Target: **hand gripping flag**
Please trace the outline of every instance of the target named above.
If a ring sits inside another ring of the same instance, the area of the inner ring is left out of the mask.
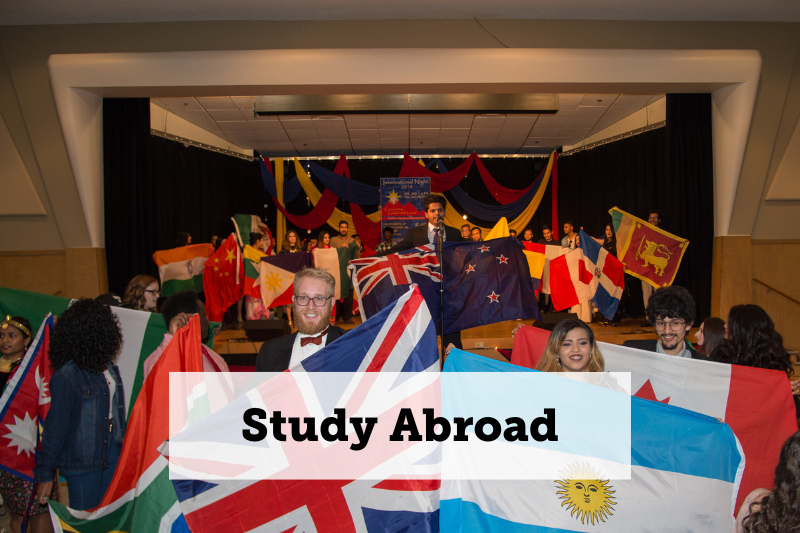
[[[50,406],[49,381],[52,373],[48,355],[49,344],[53,326],[53,317],[49,314],[41,325],[35,337],[21,361],[10,377],[0,399],[0,468],[29,481],[33,481],[33,470],[39,442],[39,424],[44,421]]]
[[[267,308],[271,308],[292,303],[294,276],[299,271],[311,266],[311,255],[307,252],[296,252],[262,257],[259,266],[259,277],[258,286],[262,300]]]
[[[193,532],[296,531],[339,532],[347,531],[430,532],[438,531],[438,479],[431,479],[431,464],[425,463],[428,475],[413,480],[395,479],[386,467],[393,458],[378,459],[387,462],[363,464],[365,472],[379,468],[390,476],[377,481],[344,479],[327,480],[291,479],[292,473],[308,467],[309,456],[294,456],[291,449],[277,441],[268,443],[284,461],[253,466],[277,469],[283,474],[280,479],[207,481],[175,480],[175,486],[186,519]],[[418,289],[413,288],[393,304],[288,371],[297,375],[295,379],[314,384],[316,372],[351,372],[356,380],[380,373],[402,372],[404,381],[438,373],[439,366],[436,340],[431,317]],[[221,433],[241,432],[241,412],[251,406],[270,404],[276,389],[273,378],[228,405],[233,410],[222,409],[204,421],[177,435],[170,442],[170,462],[181,462],[178,448],[195,435],[207,441],[225,427]],[[297,398],[296,408],[315,412],[319,407],[326,415],[331,411],[321,405],[350,405],[342,392],[325,381],[318,390],[314,387],[304,388]],[[377,378],[366,399],[389,406],[393,402],[380,403],[393,396],[398,380],[393,378],[383,383]],[[335,464],[347,442],[315,447],[314,456],[323,459],[320,466]],[[203,464],[214,469],[220,465]]]
[[[583,254],[585,267],[593,276],[591,283],[592,298],[598,309],[608,320],[612,320],[617,310],[624,287],[624,275],[623,266],[619,260],[602,247],[581,229],[579,241],[581,250]]]
[[[576,460],[560,479],[503,481],[442,482],[440,530],[451,532],[538,532],[733,531],[733,507],[744,462],[731,428],[714,418],[679,408],[631,397],[630,458],[630,480],[605,478],[602,468],[583,467],[583,461]],[[513,399],[515,412],[542,414],[542,405],[557,406],[576,401],[579,392],[583,404],[591,401],[586,392],[578,389],[593,386],[555,377],[551,380],[543,380],[541,387],[516,390],[510,387],[502,393]],[[521,368],[454,349],[446,360],[444,372],[519,372]],[[461,397],[481,403],[473,391],[461,391]],[[457,401],[456,394],[442,398]],[[593,434],[587,433],[584,440],[591,441]],[[625,394],[604,390],[606,394]]]
[[[689,244],[689,241],[669,233],[654,226],[615,207],[610,210],[618,244],[618,258],[624,265],[626,272],[649,283],[657,288],[671,285],[674,279],[683,256]]]
[[[413,283],[417,286],[434,318],[440,316],[440,286],[441,278],[439,261],[432,244],[381,257],[364,258],[352,260],[349,265],[355,291],[363,310],[364,316],[369,318],[396,301],[407,292]],[[437,334],[441,334],[439,320],[434,319]]]
[[[228,307],[239,300],[243,296],[244,278],[244,270],[240,250],[232,233],[223,243],[209,258],[205,263],[203,281],[207,314],[208,318],[213,321],[221,322],[224,314]]]
[[[132,410],[119,461],[111,483],[98,507],[90,511],[76,511],[51,500],[50,510],[53,521],[65,531],[98,532],[143,532],[170,531],[174,533],[189,531],[181,512],[175,492],[169,477],[168,462],[157,450],[168,439],[170,422],[169,372],[203,372],[199,317],[192,317],[189,325],[178,330],[151,371]]]

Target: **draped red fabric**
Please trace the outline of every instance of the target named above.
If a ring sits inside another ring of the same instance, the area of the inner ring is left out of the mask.
[[[551,173],[552,201],[552,225],[553,239],[558,239],[559,232],[558,205],[557,201],[558,181],[557,158],[559,154],[555,153],[553,161],[553,165]]]
[[[529,186],[522,190],[509,189],[500,185],[491,175],[482,162],[480,158],[476,156],[475,163],[482,179],[488,190],[499,203],[505,205],[514,201],[527,194],[535,182],[531,183]]]
[[[276,205],[292,224],[303,229],[311,229],[319,227],[326,224],[336,206],[338,199],[336,195],[329,190],[326,190],[312,211],[306,215],[300,216],[292,215],[286,211],[284,207],[273,197]]]
[[[399,177],[431,177],[431,192],[444,192],[451,189],[460,183],[466,176],[469,170],[477,157],[477,154],[473,152],[461,165],[448,172],[439,174],[426,168],[421,165],[407,153],[404,153],[403,165],[400,172]]]
[[[361,238],[363,244],[367,247],[374,248],[382,241],[381,230],[381,223],[371,221],[357,204],[351,203],[350,208],[356,232]],[[346,177],[351,178],[345,154],[341,154],[340,158],[334,170],[335,173]]]

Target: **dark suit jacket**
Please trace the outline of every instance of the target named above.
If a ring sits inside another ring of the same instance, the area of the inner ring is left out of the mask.
[[[413,248],[425,245],[430,244],[428,236],[428,223],[409,229],[404,239],[387,251],[375,255],[379,256],[383,256],[407,250]],[[459,230],[449,226],[445,226],[445,242],[466,242],[462,237]]]
[[[291,359],[293,346],[298,333],[298,331],[290,335],[286,335],[273,339],[262,344],[256,360],[255,372],[281,372],[287,370]],[[345,330],[336,326],[330,326],[326,340],[326,346],[344,334]]]
[[[646,340],[628,340],[624,341],[623,346],[654,352],[657,352],[657,347],[658,339],[648,339]],[[709,358],[695,349],[687,343],[687,347],[691,354],[691,359],[709,360]]]

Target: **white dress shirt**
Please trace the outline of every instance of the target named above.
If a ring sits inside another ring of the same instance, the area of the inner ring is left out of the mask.
[[[306,335],[299,332],[293,344],[292,355],[289,364],[289,368],[292,368],[326,346],[328,334],[327,332],[323,335],[321,344],[317,345],[312,343],[306,344],[306,346],[301,346],[301,339],[304,338],[315,337],[318,335]]]
[[[431,225],[429,221],[428,226],[428,235],[429,241],[431,244],[435,244],[434,239],[435,241],[435,230],[439,227],[437,226]],[[442,231],[442,237],[443,241],[446,241],[446,236],[444,231]]]

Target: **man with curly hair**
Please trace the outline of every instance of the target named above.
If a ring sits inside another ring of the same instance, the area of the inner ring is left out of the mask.
[[[695,303],[694,299],[687,289],[677,286],[670,286],[657,289],[649,299],[647,310],[647,316],[649,320],[655,327],[658,338],[654,340],[626,340],[622,345],[678,357],[707,360],[706,356],[694,349],[686,339],[695,319]]]
[[[70,507],[77,510],[91,509],[99,504],[112,479],[118,461],[126,427],[123,386],[118,367],[115,362],[121,351],[122,337],[119,321],[106,304],[90,299],[82,299],[75,302],[59,316],[52,333],[49,354],[53,372],[50,382],[51,407],[44,423],[41,445],[33,474],[38,485],[36,500],[40,505],[46,505],[46,499],[52,490],[54,469],[58,468],[68,484]]]

